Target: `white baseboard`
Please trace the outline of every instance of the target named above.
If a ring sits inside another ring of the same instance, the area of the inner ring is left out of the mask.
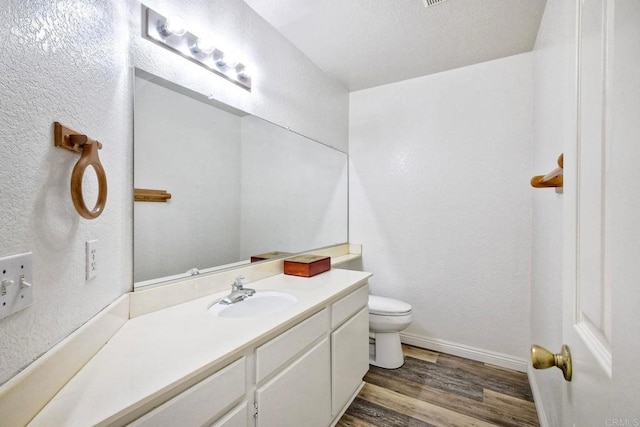
[[[504,354],[476,348],[461,344],[454,343],[439,339],[419,336],[402,332],[400,334],[401,342],[407,344],[427,349],[438,352],[441,352],[482,362],[497,366],[522,372],[527,372],[528,362],[525,360]]]
[[[534,374],[534,368],[528,364],[527,374],[532,393],[534,400],[537,414],[539,419],[540,427],[551,427],[548,420],[543,404],[543,402],[541,394],[537,384],[536,378]]]

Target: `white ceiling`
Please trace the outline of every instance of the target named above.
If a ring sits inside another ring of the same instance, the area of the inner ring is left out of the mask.
[[[422,0],[243,0],[323,70],[338,79],[350,92],[500,58],[532,50],[545,5],[546,0],[450,0],[425,8]]]

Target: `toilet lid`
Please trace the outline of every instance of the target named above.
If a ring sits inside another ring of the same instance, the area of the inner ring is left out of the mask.
[[[410,313],[412,309],[411,305],[405,302],[394,299],[379,296],[369,295],[368,307],[371,314],[388,315],[404,315]]]

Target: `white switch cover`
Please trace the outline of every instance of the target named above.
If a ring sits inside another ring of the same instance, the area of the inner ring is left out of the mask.
[[[97,248],[98,240],[96,239],[94,240],[86,241],[86,280],[90,280],[97,276],[98,260],[98,253]]]
[[[32,267],[32,252],[24,253],[0,258],[0,319],[26,308],[32,304],[33,296],[32,282],[33,278]]]

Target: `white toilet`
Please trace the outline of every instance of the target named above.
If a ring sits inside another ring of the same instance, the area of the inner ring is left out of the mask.
[[[403,356],[399,332],[409,326],[412,321],[412,308],[410,304],[395,299],[371,295],[369,295],[369,325],[370,337],[376,341],[370,344],[370,364],[376,366],[389,369],[393,369],[401,367],[404,363],[404,356]]]

